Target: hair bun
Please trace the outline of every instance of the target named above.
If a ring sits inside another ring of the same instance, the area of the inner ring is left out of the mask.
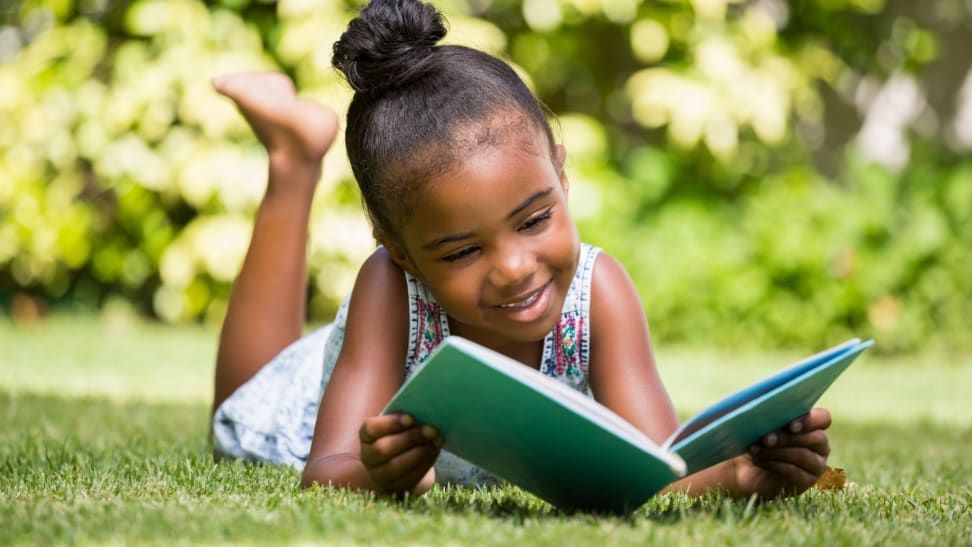
[[[355,91],[367,93],[402,85],[422,75],[428,69],[432,47],[446,35],[446,26],[442,14],[431,5],[417,0],[372,0],[349,25],[347,29],[334,45],[332,63],[345,77]]]

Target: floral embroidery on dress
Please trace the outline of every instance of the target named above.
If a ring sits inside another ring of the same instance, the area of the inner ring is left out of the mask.
[[[424,362],[430,354],[441,342],[443,338],[441,326],[439,319],[440,309],[438,304],[434,302],[427,302],[421,299],[415,299],[415,303],[417,307],[418,329],[418,342],[415,346],[413,358],[418,363]]]
[[[562,318],[555,331],[554,349],[555,353],[555,370],[557,376],[570,376],[578,378],[582,375],[580,353],[578,349],[578,341],[582,339],[583,317],[566,316]]]

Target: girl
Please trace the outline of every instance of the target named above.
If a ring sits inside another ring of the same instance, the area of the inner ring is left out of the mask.
[[[459,46],[435,46],[446,32],[440,13],[417,0],[374,0],[349,26],[334,48],[333,62],[356,91],[347,114],[347,152],[380,246],[364,264],[334,323],[300,339],[305,299],[305,250],[309,209],[322,160],[338,128],[333,112],[295,97],[291,82],[279,74],[246,74],[215,80],[215,88],[235,102],[269,153],[269,183],[256,219],[250,247],[230,301],[217,356],[213,428],[214,449],[218,455],[302,466],[302,485],[329,484],[398,495],[423,493],[435,482],[490,483],[495,478],[443,450],[448,439],[406,415],[379,415],[383,406],[436,345],[447,335],[458,334],[511,357],[590,394],[660,443],[677,427],[676,416],[656,369],[643,310],[630,278],[617,260],[581,242],[567,206],[569,182],[564,172],[564,147],[556,144],[540,104],[507,64],[487,54]],[[670,486],[693,494],[719,487],[734,496],[796,494],[810,487],[827,466],[829,413],[819,408],[780,431],[770,433],[748,453],[707,469]]]

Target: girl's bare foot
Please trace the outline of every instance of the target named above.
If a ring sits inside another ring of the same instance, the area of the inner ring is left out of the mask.
[[[333,141],[338,127],[337,116],[333,111],[318,103],[298,98],[290,78],[280,73],[258,72],[236,74],[214,78],[213,85],[216,90],[234,102],[261,142],[267,149],[272,161],[276,159],[302,166],[319,169],[321,160]]]

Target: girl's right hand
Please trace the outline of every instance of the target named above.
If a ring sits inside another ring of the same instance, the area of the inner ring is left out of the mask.
[[[440,452],[444,442],[434,427],[417,423],[412,416],[404,414],[373,416],[364,420],[359,430],[361,460],[373,482],[384,492],[397,494],[412,493],[420,483],[429,482],[426,487],[435,479],[432,467]]]

